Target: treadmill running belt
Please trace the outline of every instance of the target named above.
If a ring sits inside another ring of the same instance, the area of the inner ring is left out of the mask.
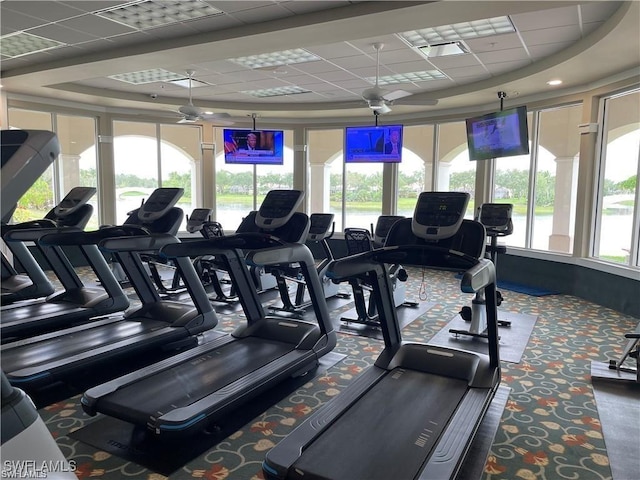
[[[361,479],[410,479],[414,477],[427,458],[467,389],[467,381],[398,368],[389,373],[348,410],[304,452],[290,471],[291,478],[348,480]]]
[[[122,388],[100,399],[100,412],[134,423],[146,423],[149,416],[187,406],[240,378],[287,353],[293,348],[293,344],[259,339],[245,338],[209,351],[205,354],[149,376]]]

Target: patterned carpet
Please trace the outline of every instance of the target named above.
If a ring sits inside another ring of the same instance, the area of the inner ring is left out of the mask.
[[[602,361],[617,356],[622,347],[624,333],[634,329],[639,320],[571,296],[559,295],[535,297],[503,290],[505,301],[500,309],[539,316],[520,363],[503,362],[502,381],[511,391],[484,470],[483,479],[610,479],[611,470],[589,376],[591,361]],[[260,466],[265,453],[317,408],[337,395],[372,363],[381,350],[382,342],[375,339],[340,333],[335,351],[347,357],[320,375],[310,379],[287,397],[261,413],[204,453],[199,455],[169,475],[170,479],[244,480],[263,479]],[[79,395],[41,409],[40,413],[67,458],[76,462],[78,478],[117,479],[128,478],[158,480],[167,477],[71,438],[70,433],[100,418],[85,416],[79,405]],[[435,302],[435,306],[403,329],[404,340],[426,342],[448,323],[461,307],[471,301],[471,295],[460,293],[459,282],[451,273],[410,269],[407,299]],[[236,315],[220,315],[219,330],[231,332],[240,320]],[[336,316],[352,307],[347,303]]]

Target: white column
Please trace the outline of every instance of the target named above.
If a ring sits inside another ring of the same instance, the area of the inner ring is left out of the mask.
[[[330,186],[330,165],[325,163],[315,164],[311,163],[310,166],[310,186],[309,199],[310,213],[329,213],[329,208],[330,194],[329,190]]]
[[[576,209],[576,199],[572,192],[577,192],[578,168],[578,157],[555,157],[556,167],[555,192],[552,226],[552,232],[549,238],[549,250],[568,253],[571,253],[572,249],[575,213]]]

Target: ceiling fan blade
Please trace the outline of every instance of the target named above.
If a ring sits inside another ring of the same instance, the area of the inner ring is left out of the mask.
[[[386,103],[382,103],[384,104],[380,108],[376,110],[378,114],[386,114],[391,112],[392,110]]]
[[[402,90],[396,90],[391,92],[384,94],[384,99],[388,101],[392,101],[405,97],[413,95],[411,94],[413,93]]]
[[[412,96],[400,98],[392,101],[392,104],[397,105],[405,105],[426,106],[432,106],[438,104],[438,99],[416,98],[415,95],[410,95]]]

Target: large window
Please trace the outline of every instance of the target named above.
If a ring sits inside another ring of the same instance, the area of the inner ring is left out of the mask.
[[[116,194],[116,221],[119,225],[127,219],[128,213],[137,208],[157,187],[184,187],[184,194],[177,206],[183,209],[187,215],[200,203],[194,194],[194,182],[198,175],[200,164],[200,127],[184,125],[169,126],[147,123],[115,121],[113,125],[114,139],[114,163]],[[180,229],[184,229],[184,219]]]
[[[402,161],[399,165],[397,188],[398,193],[397,208],[397,214],[407,217],[412,217],[413,215],[418,195],[423,191],[431,190],[433,181],[433,151],[434,127],[430,125],[422,125],[418,126],[405,126],[403,133],[403,144]]]
[[[477,162],[469,160],[465,121],[459,122],[446,123],[439,125],[438,136],[438,152],[437,191],[455,191],[468,192],[471,196],[465,217],[473,218],[475,207],[475,183]]]
[[[594,256],[606,261],[629,265],[638,265],[639,221],[640,212],[638,206],[638,180],[640,145],[640,91],[637,90],[605,99],[603,103],[603,122],[602,145],[597,203],[596,224],[594,243]]]
[[[527,229],[526,230],[529,208],[529,192],[531,164],[530,155],[519,155],[517,156],[499,158],[495,159],[495,170],[493,186],[493,201],[497,203],[509,203],[513,205],[512,219],[514,226],[513,233],[509,236],[500,239],[501,243],[513,246],[526,247]],[[528,120],[529,138],[532,138],[531,131],[533,114],[529,113]]]
[[[56,132],[60,143],[61,151],[60,155],[26,193],[20,200],[12,221],[17,222],[43,218],[53,206],[65,196],[75,186],[98,186],[95,150],[96,129],[95,118],[57,114],[12,108],[9,111],[9,121],[11,128],[48,130]],[[86,229],[97,228],[99,224],[98,215],[98,199],[95,195],[90,202],[94,207],[94,211]]]
[[[580,137],[578,126],[580,122],[582,109],[580,105],[538,111],[537,148],[534,148],[535,177],[533,187],[533,198],[530,243],[526,246],[538,250],[546,250],[564,253],[572,253],[573,245],[577,191],[578,160]]]

